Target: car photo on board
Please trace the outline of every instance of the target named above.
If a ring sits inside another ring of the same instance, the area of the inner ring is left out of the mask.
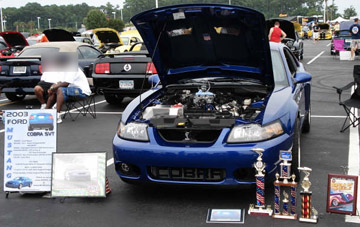
[[[35,113],[30,115],[29,120],[28,131],[39,130],[50,130],[50,131],[54,130],[54,117],[52,114],[48,113]]]
[[[253,164],[258,156],[252,149],[261,148],[265,150],[262,157],[266,165],[267,180],[272,179],[278,168],[280,150],[293,150],[292,172],[298,176],[297,168],[301,162],[301,151],[300,146],[301,132],[309,132],[311,108],[310,104],[311,76],[293,54],[290,48],[282,44],[267,42],[265,15],[255,10],[237,6],[202,4],[191,4],[165,7],[144,12],[134,16],[131,20],[143,38],[157,70],[160,83],[133,100],[125,109],[113,140],[114,161],[116,172],[123,181],[133,183],[150,183],[221,185],[255,184]]]
[[[17,177],[12,180],[6,182],[5,186],[9,188],[15,188],[22,189],[24,187],[31,187],[33,183],[31,179],[27,177]]]

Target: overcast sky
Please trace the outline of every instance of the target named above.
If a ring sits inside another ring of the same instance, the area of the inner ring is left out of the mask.
[[[114,5],[121,5],[123,1],[124,0],[69,0],[63,0],[59,2],[59,0],[37,0],[36,3],[37,2],[43,5],[58,4],[58,5],[75,4],[80,4],[84,2],[85,2],[89,5],[96,6],[105,5],[107,1]],[[351,4],[352,5],[357,9],[358,17],[360,14],[360,0],[334,0],[336,5],[339,7],[339,13],[343,13],[344,9],[348,8]],[[31,2],[36,2],[31,0],[0,0],[0,6],[3,7],[20,7],[25,5],[26,3]],[[332,0],[328,0],[329,4],[331,4]],[[161,2],[161,0],[158,1]]]

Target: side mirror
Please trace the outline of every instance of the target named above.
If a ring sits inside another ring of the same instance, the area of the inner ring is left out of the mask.
[[[295,79],[295,84],[299,83],[303,83],[311,81],[312,77],[311,74],[304,72],[298,72],[297,74],[296,72]]]
[[[160,80],[158,74],[154,74],[150,76],[149,75],[148,80],[149,84],[153,87],[158,84]]]

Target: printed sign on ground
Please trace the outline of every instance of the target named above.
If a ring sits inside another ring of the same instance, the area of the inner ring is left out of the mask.
[[[105,197],[106,156],[106,152],[100,152],[96,153],[53,153],[52,184],[51,197]]]

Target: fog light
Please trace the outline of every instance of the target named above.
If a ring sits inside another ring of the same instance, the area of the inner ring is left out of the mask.
[[[118,173],[124,176],[136,177],[140,176],[140,168],[135,165],[128,163],[119,162],[115,164],[115,168]]]
[[[125,163],[121,163],[121,168],[125,173],[126,171],[126,173],[130,171],[130,169],[129,165],[128,165]]]

